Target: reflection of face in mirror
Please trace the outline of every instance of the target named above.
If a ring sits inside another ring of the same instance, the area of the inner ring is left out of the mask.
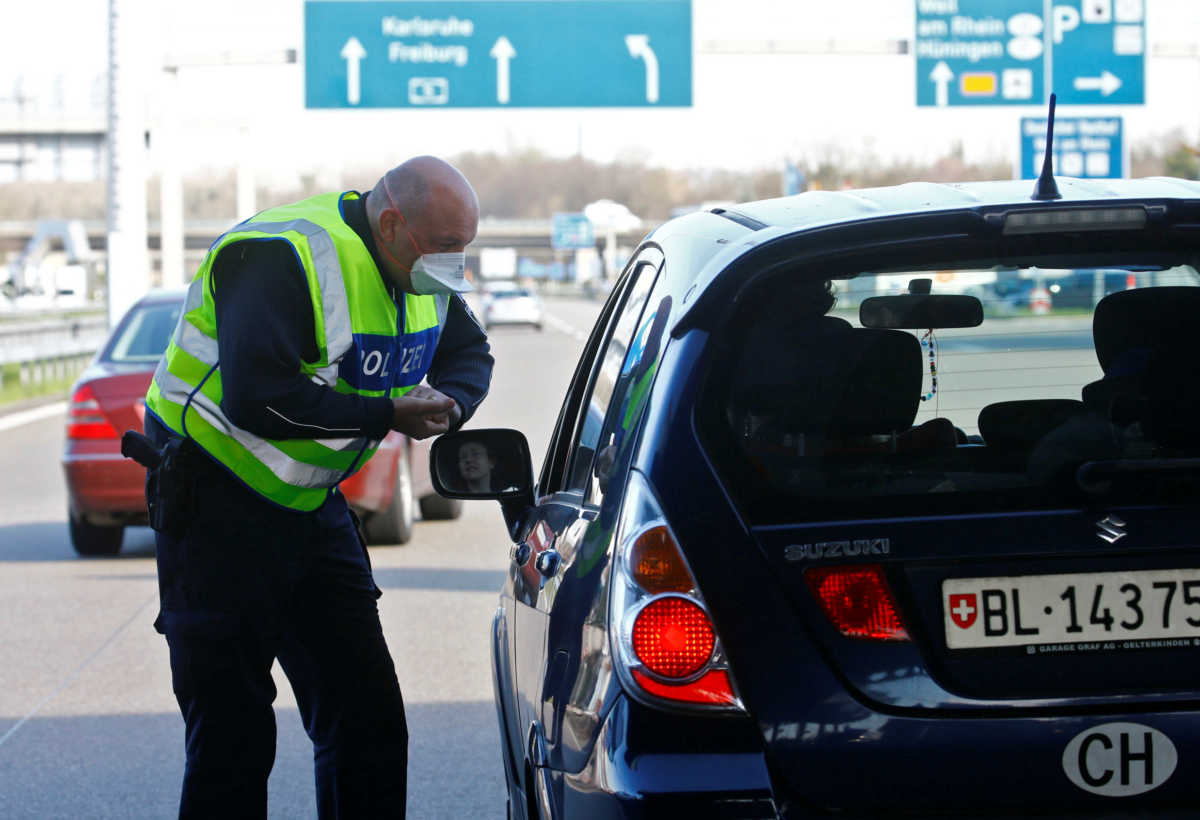
[[[441,492],[449,497],[474,498],[495,498],[508,497],[531,490],[528,445],[519,431],[500,429],[460,431],[448,434],[434,442],[431,455],[435,486]]]
[[[491,475],[496,466],[496,462],[482,442],[476,441],[466,441],[459,447],[457,461],[458,469],[467,489],[472,492],[492,492],[491,481]]]

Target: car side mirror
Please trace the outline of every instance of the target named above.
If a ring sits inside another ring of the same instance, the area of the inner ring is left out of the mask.
[[[515,539],[528,509],[533,506],[533,474],[528,442],[522,433],[511,428],[461,430],[442,435],[433,442],[430,454],[431,479],[436,492],[445,497],[473,500],[495,499],[500,501],[511,536]]]

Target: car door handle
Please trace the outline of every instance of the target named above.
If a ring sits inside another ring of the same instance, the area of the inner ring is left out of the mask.
[[[548,578],[554,575],[560,562],[560,557],[557,551],[550,549],[540,553],[535,560],[535,566],[539,573]]]

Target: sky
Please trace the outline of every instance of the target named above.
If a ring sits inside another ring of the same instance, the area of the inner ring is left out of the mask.
[[[181,129],[181,160],[185,175],[231,168],[238,157],[253,166],[261,184],[288,186],[306,174],[335,183],[343,172],[388,167],[412,155],[535,149],[560,157],[578,153],[600,162],[629,158],[667,167],[750,169],[781,166],[785,160],[812,164],[829,155],[850,163],[867,159],[932,161],[960,142],[967,160],[1013,159],[1017,151],[1019,117],[1043,114],[1041,106],[917,108],[914,55],[763,55],[694,53],[691,107],[662,108],[368,109],[305,110],[303,0],[139,0],[142,6],[122,0],[145,21],[146,56],[141,74],[148,96],[147,114],[151,133],[167,111],[168,76],[159,69],[167,55],[212,57],[221,53],[266,54],[299,49],[298,64],[230,65],[180,68],[173,91]],[[0,116],[13,116],[3,102],[17,82],[42,105],[102,116],[107,42],[107,0],[0,0]],[[914,0],[693,0],[693,42],[834,40],[877,43],[914,38]],[[1194,144],[1200,144],[1200,58],[1147,57],[1145,106],[1080,106],[1062,113],[1125,116],[1126,139],[1133,143],[1179,130]],[[1145,0],[1148,49],[1151,56],[1162,44],[1200,48],[1200,0]],[[999,9],[1021,0],[995,0]],[[456,0],[440,0],[451,11]],[[151,152],[151,167],[162,159]]]

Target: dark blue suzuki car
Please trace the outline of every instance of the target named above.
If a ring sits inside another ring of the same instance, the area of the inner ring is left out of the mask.
[[[648,235],[611,291],[570,385],[539,477],[517,430],[461,430],[434,443],[434,483],[448,497],[500,499],[514,547],[491,638],[510,818],[751,817],[1197,817],[1200,809],[1200,183],[1158,179],[1103,182],[1060,180],[1061,199],[1032,201],[1028,182],[921,185],[848,192],[815,192],[679,217]],[[1076,271],[1125,272],[1128,289],[1112,293],[1102,279],[1085,305],[996,308],[976,295],[994,280],[1032,280],[1039,289]]]

